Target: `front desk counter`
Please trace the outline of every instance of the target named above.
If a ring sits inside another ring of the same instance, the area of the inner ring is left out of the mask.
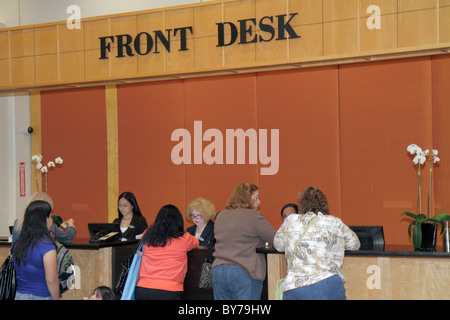
[[[75,279],[73,288],[65,292],[62,297],[63,300],[79,300],[85,297],[90,297],[94,289],[99,286],[104,285],[114,288],[116,284],[121,271],[121,265],[133,251],[139,240],[95,244],[89,243],[89,239],[81,239],[75,238],[72,244],[65,245],[71,253],[74,260],[75,270],[79,272]],[[185,279],[183,300],[213,300],[213,293],[212,289],[202,289],[198,288],[198,284],[201,265],[204,261],[208,251],[208,247],[202,247],[188,252],[188,271]],[[0,263],[3,263],[10,251],[10,243],[4,241],[0,241]]]
[[[119,242],[94,244],[89,242],[89,239],[81,239],[75,238],[72,244],[65,245],[67,249],[71,252],[74,262],[76,274],[72,289],[67,290],[62,297],[63,300],[79,300],[85,297],[90,297],[95,288],[102,285],[112,287],[116,284],[119,275],[121,271],[121,265],[131,253],[137,244],[138,240]],[[10,243],[4,242],[0,242],[0,261],[4,261],[9,253],[10,249]]]
[[[354,300],[426,299],[427,300],[450,299],[450,253],[445,253],[439,246],[436,252],[418,252],[407,246],[387,246],[382,250],[371,250],[347,251],[344,258],[343,269],[347,299]],[[101,285],[114,287],[116,283],[121,270],[121,263],[131,254],[138,241],[133,241],[99,244],[90,244],[88,239],[83,240],[75,238],[74,243],[67,246],[74,258],[74,263],[79,269],[79,277],[76,278],[74,288],[64,293],[62,300],[78,300],[90,296],[94,288]],[[183,300],[213,300],[213,289],[198,289],[198,283],[201,266],[207,254],[207,247],[201,247],[188,252],[188,270],[185,278]],[[286,262],[284,254],[277,251],[273,248],[258,248],[257,252],[265,255],[267,260],[267,275],[263,286],[262,299],[274,300],[276,281],[286,275]],[[10,243],[0,241],[0,261],[4,262],[10,250]]]
[[[380,250],[368,250],[346,251],[342,269],[344,274],[347,300],[446,300],[450,299],[450,253],[444,253],[442,247],[438,247],[435,252],[416,251],[410,246],[387,246]],[[272,300],[275,296],[275,289],[277,280],[286,276],[286,261],[284,253],[280,253],[273,248],[260,248],[256,251],[267,256],[267,278],[268,298]]]

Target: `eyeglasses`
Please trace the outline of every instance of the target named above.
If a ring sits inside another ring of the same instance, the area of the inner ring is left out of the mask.
[[[191,218],[194,219],[200,219],[203,217],[200,215],[191,215]]]

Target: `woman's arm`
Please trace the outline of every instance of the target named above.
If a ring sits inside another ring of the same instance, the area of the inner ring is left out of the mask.
[[[262,214],[262,213],[257,212],[255,226],[256,231],[258,235],[264,242],[269,242],[271,245],[273,242],[276,231],[273,227],[265,218]]]
[[[48,289],[51,295],[53,300],[59,300],[60,297],[59,282],[57,271],[57,255],[56,250],[51,250],[44,254],[43,259],[46,280]]]
[[[360,242],[358,237],[348,226],[344,225],[343,230],[344,230],[345,248],[347,250],[359,250],[360,246]]]

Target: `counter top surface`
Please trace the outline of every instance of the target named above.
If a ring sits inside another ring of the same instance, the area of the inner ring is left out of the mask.
[[[63,245],[69,249],[86,249],[97,250],[102,248],[128,245],[137,244],[139,240],[121,241],[101,243],[90,243],[88,238],[74,238],[74,240],[69,244],[65,244]],[[12,244],[6,241],[0,241],[0,246],[9,246]]]
[[[435,252],[429,251],[415,251],[412,246],[402,245],[385,245],[384,248],[376,248],[372,250],[358,250],[346,251],[345,254],[347,256],[384,256],[407,257],[416,257],[439,258],[450,258],[450,253],[444,252],[442,247],[437,247]],[[258,253],[273,254],[277,254],[284,253],[277,251],[274,247],[267,248],[257,248]]]
[[[443,247],[437,247],[435,252],[429,251],[415,251],[412,246],[404,245],[386,245],[382,248],[376,248],[372,250],[354,250],[345,252],[345,256],[385,256],[408,257],[417,257],[440,258],[450,258],[450,253],[444,252]],[[80,238],[75,238],[71,244],[65,244],[66,248],[79,249],[86,249],[97,250],[102,248],[137,244],[138,240],[123,241],[103,243],[90,243],[88,238],[84,239]],[[284,253],[278,251],[272,247],[268,248],[263,247],[255,249],[258,253],[271,254],[277,254]],[[10,243],[1,239],[0,242],[0,246],[10,246]]]

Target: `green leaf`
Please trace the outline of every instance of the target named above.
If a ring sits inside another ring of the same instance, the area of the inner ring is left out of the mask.
[[[424,214],[417,214],[417,215],[410,212],[405,212],[401,213],[401,215],[405,215],[416,220],[420,222],[424,222],[427,218]]]
[[[448,219],[449,215],[446,213],[441,213],[429,219],[437,222],[439,222],[444,221]]]
[[[400,214],[402,215],[406,215],[414,219],[417,219],[419,215],[414,214],[410,212],[404,212]]]
[[[415,223],[415,221],[414,221],[410,223],[408,227],[408,233],[411,238],[412,236],[411,235],[411,231],[412,227]]]
[[[414,248],[419,249],[420,249],[422,240],[422,227],[421,229],[422,223],[418,221],[416,221],[415,224],[413,234],[413,244]]]
[[[443,234],[445,227],[444,222],[443,221],[439,221],[439,222],[441,225],[441,233],[439,234]]]
[[[441,226],[441,235],[443,232],[445,227],[444,222],[445,221],[449,219],[449,215],[446,213],[441,213],[429,219],[431,221],[433,221],[438,222]]]
[[[419,214],[417,220],[418,221],[422,223],[426,221],[427,219],[426,215],[422,214]]]

